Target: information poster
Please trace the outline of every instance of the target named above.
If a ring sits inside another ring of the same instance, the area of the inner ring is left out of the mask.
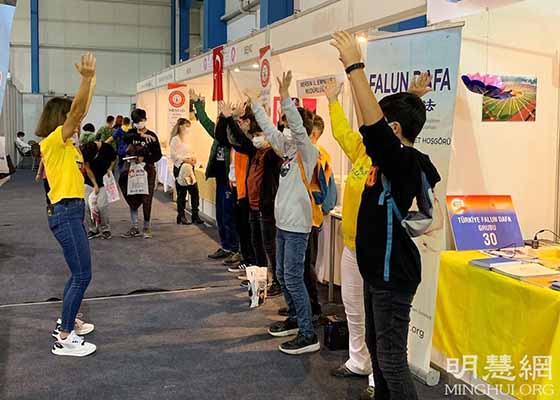
[[[511,196],[478,195],[480,196],[447,196],[447,208],[457,250],[491,250],[523,246],[524,242]]]
[[[261,94],[261,99],[265,109],[268,115],[271,115],[271,89],[272,85],[271,78],[272,80],[271,61],[271,49],[270,45],[260,48],[259,55],[259,78]]]
[[[171,132],[176,123],[179,118],[189,118],[189,98],[186,84],[170,83],[168,85],[168,132]]]
[[[415,75],[428,71],[432,77],[432,91],[423,97],[427,113],[427,120],[423,130],[416,142],[415,147],[422,152],[428,154],[438,170],[443,180],[436,186],[435,198],[434,224],[427,234],[415,239],[422,256],[422,282],[416,294],[413,305],[409,335],[409,355],[412,371],[425,377],[430,373],[430,360],[440,255],[445,243],[444,226],[445,200],[452,136],[461,42],[461,27],[443,29],[385,38],[369,42],[367,50],[366,72],[373,91],[378,99],[391,94],[406,91]]]

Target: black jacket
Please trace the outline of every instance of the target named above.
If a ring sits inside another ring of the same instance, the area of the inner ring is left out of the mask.
[[[139,133],[136,128],[133,128],[124,134],[123,140],[128,146],[127,155],[139,155],[144,156],[144,161],[148,164],[154,164],[162,158],[162,153],[158,137],[154,132],[147,130],[145,134],[153,137],[155,140],[148,143]]]
[[[363,192],[357,222],[356,250],[359,268],[364,280],[374,287],[411,294],[415,293],[421,279],[421,260],[419,250],[411,238],[393,215],[393,231],[389,281],[384,280],[384,266],[387,238],[387,204],[379,205],[379,198],[383,190],[381,174],[385,175],[391,182],[391,194],[401,214],[406,217],[416,195],[421,191],[421,170],[425,173],[432,188],[441,180],[438,172],[428,156],[411,147],[402,145],[385,120],[383,119],[373,125],[360,127],[367,153],[371,158],[373,163],[378,169],[375,183],[370,186],[366,185]]]

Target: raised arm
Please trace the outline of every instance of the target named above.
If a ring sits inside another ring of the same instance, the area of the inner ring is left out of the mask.
[[[189,92],[190,98],[194,100],[194,104],[197,117],[199,121],[204,128],[211,137],[215,139],[215,131],[216,125],[208,116],[205,110],[205,107],[202,96],[196,94],[192,88]]]
[[[285,154],[285,148],[288,141],[286,137],[276,127],[272,122],[264,109],[260,103],[258,96],[252,96],[248,95],[248,100],[250,103],[258,125],[260,126],[267,140],[271,145],[277,154],[284,156]]]
[[[228,140],[231,145],[237,152],[251,156],[256,153],[256,149],[253,145],[250,139],[248,138],[235,121],[233,117],[234,109],[232,105],[227,102],[222,109],[222,113],[225,119],[227,128],[233,139],[234,140]]]
[[[360,156],[365,154],[365,148],[360,133],[356,132],[352,129],[341,105],[338,100],[338,97],[342,88],[342,84],[338,84],[335,82],[328,82],[323,89],[329,103],[329,111],[333,136],[352,163],[354,163]]]
[[[82,56],[80,64],[76,64],[76,68],[82,77],[80,86],[75,96],[65,122],[62,129],[62,137],[64,141],[72,137],[74,133],[87,113],[93,90],[95,86],[95,76],[96,60],[92,53],[88,53]]]

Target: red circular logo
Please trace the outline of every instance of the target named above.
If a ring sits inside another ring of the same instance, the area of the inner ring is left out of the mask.
[[[237,48],[233,47],[231,49],[230,56],[231,62],[233,65],[236,61],[236,49]]]
[[[186,100],[185,96],[182,92],[178,90],[173,90],[169,95],[169,102],[173,108],[179,108],[181,107],[185,104]]]
[[[270,81],[270,64],[268,59],[266,59],[262,61],[260,72],[260,78],[262,87],[264,88],[268,86]]]

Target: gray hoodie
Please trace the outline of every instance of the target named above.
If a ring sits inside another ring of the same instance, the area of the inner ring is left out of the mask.
[[[275,202],[275,215],[277,228],[288,232],[309,233],[312,227],[312,214],[311,201],[306,187],[302,179],[297,157],[298,151],[301,155],[307,179],[310,183],[318,157],[318,150],[311,142],[300,115],[296,107],[290,99],[282,100],[282,109],[286,116],[290,128],[280,132],[273,124],[261,104],[253,104],[253,110],[256,119],[266,138],[277,154],[281,155],[284,161],[280,173],[279,187]]]

